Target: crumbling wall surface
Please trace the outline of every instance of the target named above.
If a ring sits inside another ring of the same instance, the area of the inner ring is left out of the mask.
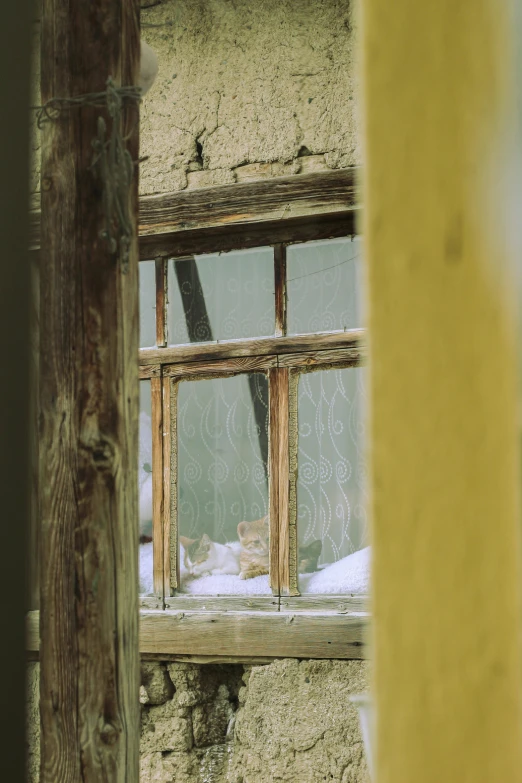
[[[368,676],[367,663],[352,661],[301,661],[286,659],[262,666],[222,665],[201,665],[182,663],[142,663],[140,773],[140,783],[270,783],[277,780],[286,783],[367,783],[367,774],[356,711],[349,701],[350,694],[366,690]],[[30,664],[28,683],[28,753],[29,783],[38,783],[39,756],[38,664]]]
[[[142,36],[158,53],[160,74],[143,103],[141,118],[141,155],[149,158],[140,167],[140,189],[142,194],[171,191],[323,169],[347,167],[362,161],[357,128],[356,97],[357,81],[354,55],[353,5],[345,0],[216,0],[165,0],[142,10]]]
[[[238,703],[238,695],[242,683],[243,667],[239,665],[209,665],[148,663],[142,665],[142,686],[141,693],[142,709],[140,782],[145,783],[219,783],[224,780],[232,743],[234,721]]]
[[[144,195],[358,165],[362,157],[358,127],[357,95],[358,91],[353,3],[343,0],[161,0],[156,0],[148,7],[144,2],[141,10],[142,36],[155,50],[159,61],[159,75],[142,103],[140,129],[140,193]],[[36,113],[32,112],[31,168],[32,207],[39,207],[41,132],[36,129]],[[39,105],[40,56],[39,49],[40,24],[34,21],[34,49],[33,104]]]
[[[277,661],[268,666],[253,667],[245,673],[246,687],[239,692],[240,706],[236,721],[234,750],[228,781],[232,783],[267,783],[271,781],[286,781],[294,783],[317,783],[324,781],[335,783],[367,783],[367,771],[356,711],[349,701],[349,695],[367,690],[368,664],[354,661],[298,661],[294,659]]]

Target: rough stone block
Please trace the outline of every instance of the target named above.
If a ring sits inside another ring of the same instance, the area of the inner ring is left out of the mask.
[[[146,692],[147,700],[141,703],[147,703],[153,705],[158,705],[163,704],[172,698],[174,691],[174,687],[164,664],[152,662],[141,662],[141,675],[142,685]]]
[[[140,782],[145,783],[200,783],[201,779],[199,775],[199,759],[191,754],[180,752],[157,752],[142,755],[140,761]]]
[[[226,739],[229,724],[234,715],[234,710],[229,700],[229,693],[226,686],[222,685],[219,689],[214,702],[194,707],[192,714],[194,742],[196,747],[206,747],[212,745],[223,744]]]
[[[142,713],[141,742],[140,743],[141,753],[184,751],[190,751],[193,745],[192,722],[190,713],[186,710],[180,709],[172,700],[165,704],[151,707],[145,707]]]
[[[175,694],[174,699],[179,706],[190,707],[208,703],[214,700],[221,686],[226,686],[232,700],[237,699],[241,676],[241,667],[236,665],[203,665],[180,663],[168,664],[168,671],[175,688]]]

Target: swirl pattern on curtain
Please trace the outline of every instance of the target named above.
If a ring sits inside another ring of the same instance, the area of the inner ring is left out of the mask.
[[[176,273],[176,265],[188,267],[191,262],[186,260],[170,261],[168,271],[169,299],[168,322],[168,341],[170,345],[197,342],[266,336],[273,335],[275,330],[274,279],[273,248],[256,248],[252,250],[235,251],[218,255],[196,256],[193,269],[197,270],[197,277],[188,273],[180,275],[182,282],[180,287]],[[207,313],[201,313],[197,303],[204,301]],[[194,295],[197,288],[200,296]]]
[[[263,426],[268,439],[268,399],[266,377],[259,373],[228,378],[180,382],[178,398],[178,504],[180,533],[192,539],[206,533],[215,541],[225,543],[237,540],[237,526],[239,522],[256,520],[268,513],[267,463],[261,454],[259,432],[251,392],[253,385],[255,403],[264,411]],[[249,388],[249,376],[254,381]]]
[[[338,369],[303,374],[299,379],[298,398],[298,452],[297,517],[299,545],[307,545],[316,540],[322,540],[322,550],[319,563],[323,565],[334,563],[367,545],[366,488],[365,433],[363,416],[364,394],[364,371],[360,368]]]
[[[296,245],[287,248],[287,292],[288,334],[298,334],[357,328],[361,327],[363,319],[361,240],[344,238]]]

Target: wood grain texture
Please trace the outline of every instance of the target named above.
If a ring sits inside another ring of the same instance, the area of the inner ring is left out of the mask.
[[[161,377],[151,378],[151,410],[152,446],[153,523],[152,527],[153,545],[153,587],[156,595],[163,598],[164,582],[164,503],[163,482],[164,478],[163,463],[163,382]]]
[[[169,258],[229,251],[252,248],[281,243],[288,244],[357,235],[360,218],[360,210],[354,209],[332,213],[304,215],[300,217],[241,223],[234,223],[213,227],[161,233],[139,236],[140,260],[147,260],[162,255]],[[194,194],[199,191],[186,191]],[[228,187],[238,187],[236,184]]]
[[[188,655],[166,654],[142,653],[142,660],[163,662],[163,661],[184,663],[203,664],[223,664],[262,665],[272,663],[275,657],[259,656],[249,656],[245,655],[241,656],[227,655],[228,656],[210,655],[206,656],[200,655]]]
[[[171,558],[172,512],[173,514],[171,495],[171,474],[173,467],[171,460],[172,448],[172,434],[171,430],[172,418],[171,405],[176,403],[176,395],[173,400],[172,379],[163,377],[162,384],[163,400],[162,398],[163,412],[162,416],[163,430],[163,507],[163,548],[164,562],[163,566],[164,582],[164,598],[170,596],[174,587],[178,585],[177,568],[176,562],[175,580],[171,580]]]
[[[140,610],[144,609],[149,610],[164,609],[164,604],[163,599],[156,596],[144,595],[139,595],[139,604]]]
[[[156,321],[156,344],[159,348],[167,345],[167,306],[168,284],[167,266],[168,262],[166,258],[157,258],[155,264],[156,300],[156,311],[155,315]]]
[[[364,595],[321,595],[310,594],[293,597],[286,596],[281,598],[280,607],[282,611],[303,612],[336,612],[344,614],[362,613],[369,614],[369,597]]]
[[[184,231],[222,226],[232,230],[237,224],[249,224],[305,218],[321,214],[345,213],[353,210],[357,202],[357,168],[261,180],[143,198],[140,204],[139,230],[141,236]]]
[[[39,551],[40,541],[39,484],[39,439],[38,435],[39,425],[39,343],[40,290],[39,268],[37,263],[31,258],[31,323],[30,328],[31,350],[31,369],[30,408],[31,423],[30,432],[31,468],[30,520],[29,541],[29,607],[34,610],[39,608],[40,572],[40,555]]]
[[[88,106],[65,112],[58,121],[47,123],[42,132],[42,187],[40,340],[45,349],[40,355],[40,501],[41,535],[40,627],[42,642],[40,676],[41,748],[40,783],[137,783],[139,770],[139,728],[137,443],[138,399],[138,240],[132,240],[128,273],[123,275],[121,259],[110,251],[100,234],[104,224],[100,181],[93,176],[91,140],[97,136],[98,116],[105,116],[109,130],[112,124],[105,109]],[[92,0],[88,3],[43,0],[41,29],[42,100],[102,91],[110,73],[118,84],[136,84],[139,54],[139,3],[135,0]],[[126,108],[122,130],[132,160],[138,159],[138,107]],[[132,183],[128,204],[136,238],[138,176]]]
[[[290,368],[302,368],[303,371],[312,371],[316,368],[321,370],[327,366],[330,368],[337,366],[341,367],[358,366],[362,364],[366,357],[366,351],[364,346],[317,351],[304,351],[300,353],[280,354],[278,357],[278,366]]]
[[[195,362],[211,362],[219,359],[307,352],[355,347],[361,350],[364,346],[366,333],[364,329],[355,329],[351,330],[290,336],[232,340],[224,342],[200,343],[177,345],[162,349],[148,348],[140,350],[139,355],[140,366],[154,365],[181,364]]]
[[[290,591],[292,595],[299,595],[298,572],[297,511],[297,486],[298,464],[298,389],[300,370],[295,368],[289,368],[288,373],[288,470],[289,483],[288,518],[289,540],[289,559]]]
[[[337,614],[253,613],[244,612],[212,613],[191,612],[177,613],[166,611],[141,613],[140,636],[140,647],[144,653],[171,652],[180,654],[252,656],[358,659],[363,657],[367,618],[355,618]]]
[[[194,611],[186,612],[143,610],[140,613],[140,654],[143,659],[158,660],[174,660],[205,663],[221,662],[254,663],[269,662],[275,658],[285,657],[331,659],[363,659],[368,657],[367,641],[371,620],[368,616],[351,616],[340,613],[248,612],[206,612]],[[38,611],[28,613],[26,627],[27,653],[33,660],[40,648]]]
[[[139,366],[139,379],[143,380],[160,377],[161,375],[161,367],[160,363],[155,365],[143,365]]]
[[[276,243],[295,242],[344,236],[356,233],[359,211],[357,188],[358,169],[352,168],[327,172],[323,172],[158,195],[142,197],[140,203],[139,243],[141,261],[160,257],[177,257],[208,252],[217,252]],[[34,211],[31,215],[31,249],[38,249],[40,240],[40,214]]]
[[[278,595],[288,595],[290,591],[289,568],[289,531],[288,526],[289,516],[288,495],[289,479],[288,440],[288,370],[275,368],[269,371],[270,440],[269,494],[270,502],[270,581],[273,592]]]
[[[277,362],[276,357],[270,356],[249,356],[247,357],[239,357],[220,359],[213,362],[205,362],[185,364],[177,364],[164,367],[163,372],[165,376],[175,377],[178,381],[189,377],[193,380],[197,377],[206,378],[216,376],[224,377],[240,374],[264,371],[276,366]]]
[[[287,270],[286,249],[285,245],[279,244],[274,247],[274,271],[275,293],[275,336],[280,337],[286,335],[287,327],[286,287]]]
[[[216,612],[241,611],[266,611],[270,612],[279,611],[279,600],[278,596],[246,595],[226,595],[206,596],[177,594],[176,596],[166,599],[166,607],[177,612],[190,610],[195,611],[212,611]]]

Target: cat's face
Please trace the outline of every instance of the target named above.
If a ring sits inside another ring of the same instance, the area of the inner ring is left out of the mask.
[[[310,544],[299,546],[299,565],[298,569],[299,573],[310,573],[317,570],[318,560],[321,554],[322,548],[322,540],[316,540]]]
[[[267,555],[269,550],[269,529],[268,516],[261,519],[251,522],[244,521],[239,523],[238,528],[238,535],[243,549],[254,555]]]
[[[211,547],[211,540],[207,534],[203,534],[199,539],[190,539],[180,536],[180,540],[185,550],[186,556],[192,565],[199,565],[207,561]]]

